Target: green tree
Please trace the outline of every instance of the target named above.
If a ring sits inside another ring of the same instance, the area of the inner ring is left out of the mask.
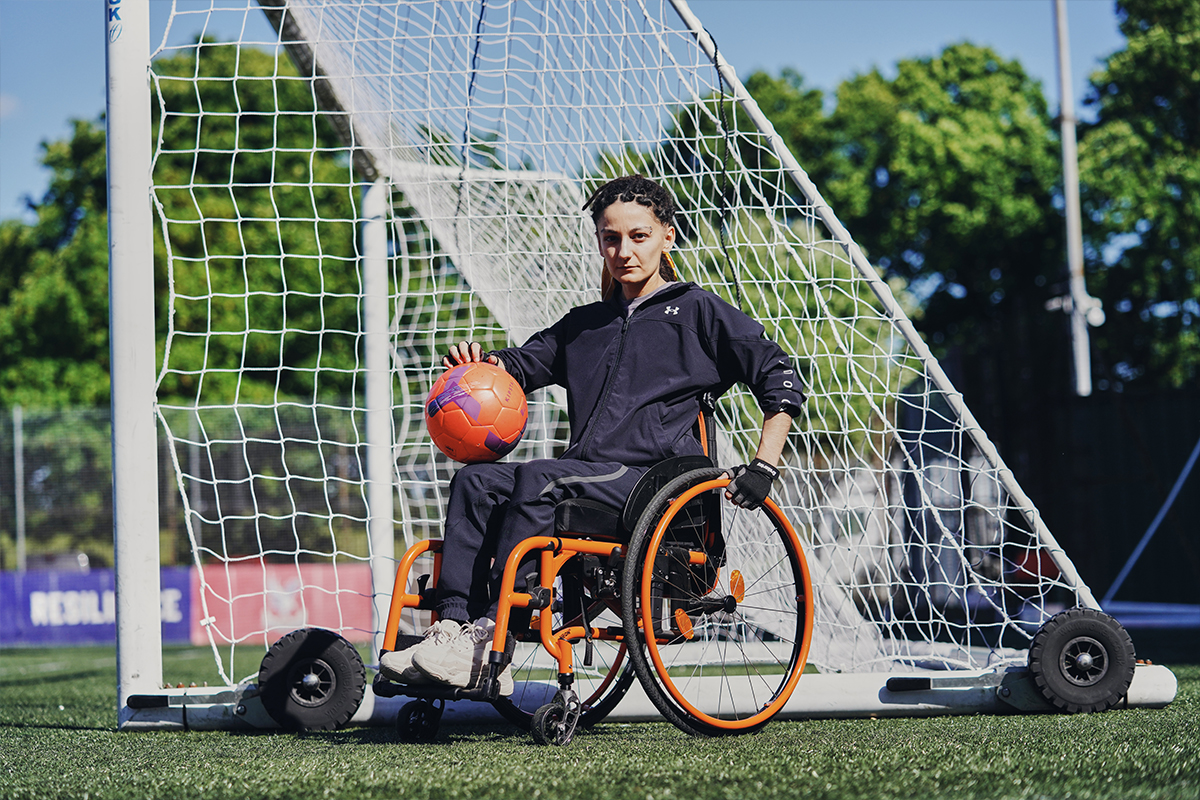
[[[0,407],[18,404],[37,407],[104,404],[108,398],[108,310],[105,134],[99,122],[75,120],[72,138],[43,145],[42,163],[51,170],[50,189],[32,206],[37,218],[31,225],[15,219],[0,223]]]
[[[901,280],[921,306],[914,322],[986,428],[1011,453],[1025,446],[1010,439],[1048,398],[1069,387],[1069,342],[1063,316],[1044,311],[1045,300],[1064,291],[1065,273],[1061,215],[1054,208],[1060,184],[1059,145],[1040,85],[1016,62],[1003,59],[990,49],[960,42],[933,57],[900,61],[892,81],[875,71],[849,79],[837,89],[837,105],[827,121],[833,151],[821,166],[828,174],[818,187],[848,229],[887,278]]]
[[[782,185],[770,179],[753,182],[759,174],[774,174],[780,165],[760,137],[750,136],[723,137],[722,130],[746,131],[753,127],[737,104],[728,96],[713,95],[700,103],[676,109],[660,150],[650,154],[629,152],[623,157],[609,158],[593,176],[595,185],[620,173],[639,169],[649,174],[700,175],[672,188],[678,197],[706,198],[716,207],[723,195],[732,206],[736,199],[755,206],[761,197],[770,206],[781,205],[783,191],[798,199],[799,191],[790,183]],[[806,87],[799,72],[785,68],[778,79],[758,71],[748,78],[745,85],[810,176],[820,183],[827,175],[834,144],[824,111],[822,91]],[[699,225],[690,223],[687,216],[691,209],[684,207],[681,235],[692,237]],[[745,165],[746,171],[733,178],[724,173],[723,167],[732,167],[735,161]]]
[[[160,355],[168,326],[174,329],[168,368],[159,396],[192,402],[256,401],[271,397],[326,397],[348,393],[353,385],[359,289],[356,248],[357,192],[347,152],[324,117],[316,114],[313,92],[287,59],[249,48],[203,43],[154,64],[159,103],[153,104],[155,133],[155,257]],[[71,138],[43,145],[43,163],[53,171],[48,192],[34,204],[35,223],[10,220],[0,223],[0,405],[54,406],[106,404],[109,397],[107,210],[105,134],[100,121],[75,121]]]
[[[1089,289],[1104,301],[1108,321],[1092,332],[1103,377],[1114,383],[1166,388],[1197,385],[1200,374],[1200,3],[1195,0],[1121,0],[1117,5],[1120,29],[1127,39],[1126,48],[1113,54],[1091,79],[1092,89],[1085,101],[1096,111],[1096,122],[1081,132],[1080,165],[1083,201],[1091,243]]]
[[[1003,60],[992,50],[965,43],[947,47],[938,57],[901,61],[896,79],[888,81],[876,71],[850,79],[838,88],[836,109],[829,120],[840,154],[826,188],[829,201],[871,258],[888,274],[902,277],[926,303],[918,325],[936,345],[957,345],[972,353],[991,337],[996,324],[1021,306],[1026,313],[1042,305],[1048,284],[1062,276],[1061,219],[1051,207],[1061,172],[1056,141],[1040,85],[1026,75],[1019,62]]]
[[[202,44],[154,64],[157,93],[153,107],[156,304],[159,352],[168,365],[158,396],[165,405],[221,404],[295,398],[332,399],[352,392],[357,368],[359,283],[356,245],[358,189],[347,152],[324,117],[316,113],[312,90],[285,58],[228,45]],[[35,206],[36,222],[7,221],[0,225],[0,405],[19,403],[29,407],[106,404],[109,398],[106,161],[104,129],[99,123],[79,121],[69,139],[45,145],[44,163],[52,170],[50,189]],[[317,446],[298,443],[285,449],[256,448],[254,499],[281,515],[299,493],[283,476],[313,473],[306,465],[322,457]],[[52,545],[84,548],[102,563],[112,524],[89,512],[59,526]],[[284,544],[294,542],[296,527],[239,525],[235,520],[226,532],[232,553],[257,548],[256,536],[280,535]],[[242,418],[252,437],[279,439],[271,414]],[[302,512],[330,514],[324,493],[307,492]],[[307,541],[318,550],[328,544],[329,526],[313,523]],[[68,507],[62,497],[43,492],[49,516]],[[81,465],[64,461],[56,481]],[[347,414],[325,426],[350,425]],[[354,509],[334,504],[338,514],[354,515]],[[233,490],[220,500],[237,504]],[[246,455],[235,461],[246,470]]]

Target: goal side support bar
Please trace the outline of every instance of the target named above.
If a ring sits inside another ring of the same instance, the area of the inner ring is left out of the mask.
[[[826,719],[945,716],[976,714],[1054,713],[1054,709],[1040,696],[1030,673],[1019,667],[1001,671],[907,673],[809,674],[802,677],[794,693],[775,719]],[[138,708],[128,727],[140,730],[267,730],[279,727],[263,708],[255,683],[220,689],[199,688],[168,690],[132,698]],[[1139,664],[1121,708],[1165,708],[1177,694],[1177,678],[1164,666]],[[393,726],[400,707],[410,699],[377,697],[367,685],[363,703],[349,723],[355,725]],[[642,690],[638,681],[607,718],[609,722],[662,721],[661,715]],[[445,703],[443,724],[501,721],[503,717],[488,703],[461,700]],[[713,680],[712,699],[728,702],[718,677]],[[546,697],[553,695],[554,685],[546,685]],[[754,707],[753,697],[745,699]]]
[[[900,332],[919,358],[934,384],[943,394],[982,455],[996,470],[1001,484],[1020,507],[1023,515],[1040,542],[1046,549],[1083,606],[1100,609],[1098,602],[1042,519],[1040,514],[973,415],[890,290],[837,217],[739,79],[734,69],[717,50],[714,41],[684,0],[669,1],[732,90],[733,98],[770,142],[773,152],[796,185],[813,204],[816,212],[832,236],[846,251],[859,274],[866,281]]]
[[[381,649],[390,603],[389,590],[393,582],[396,567],[394,542],[393,449],[394,438],[391,365],[389,335],[389,278],[388,273],[387,208],[390,197],[389,187],[381,177],[364,188],[362,203],[362,312],[364,339],[365,392],[367,529],[370,545],[374,642],[373,650],[377,653]]]

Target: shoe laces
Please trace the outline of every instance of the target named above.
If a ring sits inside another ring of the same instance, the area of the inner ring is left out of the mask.
[[[425,640],[436,645],[444,644],[453,641],[463,635],[464,629],[463,625],[453,620],[443,619],[436,622],[429,628],[425,634]]]
[[[464,634],[473,644],[477,645],[485,642],[490,642],[494,636],[494,629],[480,624],[472,622],[464,626]]]

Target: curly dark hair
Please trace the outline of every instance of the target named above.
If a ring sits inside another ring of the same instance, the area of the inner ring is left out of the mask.
[[[676,204],[671,192],[658,183],[639,174],[635,174],[616,178],[598,187],[586,201],[583,208],[590,209],[593,222],[597,222],[601,214],[611,205],[616,202],[632,202],[649,208],[659,222],[665,226],[675,227]]]
[[[613,179],[597,188],[586,201],[583,208],[590,210],[593,223],[598,223],[600,217],[609,206],[617,202],[637,203],[649,209],[659,223],[668,227],[675,227],[676,203],[670,191],[655,181],[638,174],[634,174]],[[670,255],[664,251],[659,271],[665,281],[678,281],[678,274]],[[606,297],[616,288],[606,270],[601,270],[601,297]]]

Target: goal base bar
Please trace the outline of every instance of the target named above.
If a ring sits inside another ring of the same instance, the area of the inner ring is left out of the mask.
[[[796,691],[775,719],[906,717],[975,714],[1045,713],[1055,710],[1039,694],[1028,671],[1022,667],[1001,671],[839,674],[811,674],[803,676]],[[177,688],[153,694],[130,695],[120,730],[269,730],[279,728],[263,708],[256,684],[249,683],[230,688]],[[1127,696],[1118,708],[1163,708],[1174,700],[1178,681],[1170,670],[1161,665],[1138,664]],[[363,702],[350,722],[357,725],[391,725],[408,697],[377,698],[368,684]],[[636,682],[607,720],[626,722],[660,720],[658,712]],[[503,718],[488,704],[464,701],[446,702],[443,718],[445,724],[498,721]]]

